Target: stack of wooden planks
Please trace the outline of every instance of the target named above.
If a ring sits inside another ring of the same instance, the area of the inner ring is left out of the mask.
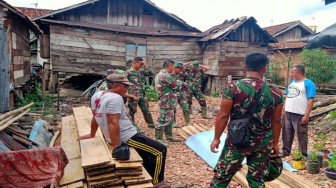
[[[288,170],[284,168],[282,173],[279,178],[273,181],[265,183],[266,187],[267,188],[286,188],[290,187],[301,188],[311,188],[318,187],[314,184],[304,179],[295,173]],[[198,133],[206,131],[209,131],[214,129],[214,127],[208,127],[201,125],[194,124],[193,126],[185,126],[181,128],[178,128],[177,131],[182,138],[186,139],[191,136]],[[240,183],[242,186],[247,188],[249,187],[248,183],[246,179],[246,176],[248,168],[246,164],[244,164],[242,168],[237,172],[233,179]]]
[[[80,167],[85,175],[84,179],[86,179],[88,187],[128,187],[132,188],[153,187],[152,178],[144,168],[142,164],[142,159],[134,148],[130,148],[131,154],[131,158],[126,161],[119,161],[112,158],[110,145],[106,143],[101,130],[98,128],[95,138],[79,140],[79,143],[81,164],[76,167]],[[74,120],[77,127],[78,136],[74,135],[76,139],[80,136],[89,134],[91,130],[91,123],[92,113],[90,108],[83,106],[81,107],[73,108],[74,114]]]

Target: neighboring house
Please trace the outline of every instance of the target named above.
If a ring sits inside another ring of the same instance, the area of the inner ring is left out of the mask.
[[[206,86],[202,89],[206,93],[213,93],[216,91],[221,92],[227,81],[227,76],[231,75],[233,79],[243,78],[245,74],[242,66],[246,55],[251,52],[262,52],[266,54],[268,53],[267,47],[269,43],[273,43],[277,41],[259,26],[255,18],[253,17],[241,17],[243,18],[227,20],[221,24],[213,27],[203,33],[204,37],[199,41],[204,51],[203,61],[204,65],[211,67],[211,70],[206,73],[208,76]]]
[[[30,80],[30,30],[38,36],[41,32],[38,28],[30,19],[15,8],[10,5],[4,1],[0,0],[0,71],[0,113],[8,110],[13,107],[14,103],[13,102],[14,90],[20,95],[21,88],[26,82]]]
[[[91,0],[51,12],[33,19],[47,35],[44,47],[41,47],[41,54],[49,57],[54,72],[62,72],[84,74],[104,74],[106,69],[117,68],[125,70],[130,67],[134,57],[139,56],[144,57],[152,68],[157,72],[162,68],[162,64],[164,60],[169,59],[176,61],[202,60],[202,48],[196,43],[201,37],[201,32],[197,29],[189,25],[181,19],[174,15],[164,11],[148,0]],[[48,48],[50,45],[50,52]]]
[[[267,32],[273,36],[279,42],[277,43],[270,44],[269,52],[272,57],[272,62],[277,66],[282,68],[280,75],[285,78],[285,84],[289,82],[290,80],[289,68],[288,64],[289,61],[294,65],[301,63],[301,57],[297,55],[302,52],[306,45],[307,37],[312,35],[315,33],[311,29],[300,21],[295,21],[286,23],[272,26],[264,28]]]
[[[39,37],[36,37],[32,32],[30,35],[31,54],[31,62],[32,64],[36,63],[42,65],[44,65],[44,62],[48,62],[50,60],[41,57],[45,57],[43,53],[42,55],[40,49],[41,40],[46,39],[44,38],[48,36],[43,35]],[[55,10],[45,9],[32,8],[20,7],[14,7],[31,19],[38,17],[51,12]]]

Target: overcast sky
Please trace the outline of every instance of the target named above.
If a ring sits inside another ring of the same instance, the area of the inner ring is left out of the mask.
[[[213,26],[222,23],[225,19],[238,18],[244,16],[254,16],[261,27],[275,25],[292,21],[300,20],[305,24],[309,26],[318,26],[317,30],[320,31],[333,24],[336,23],[336,3],[324,5],[324,1],[320,0],[206,0],[152,0],[156,5],[165,10],[178,16],[184,20],[189,24],[203,31]],[[69,6],[78,3],[83,2],[83,0],[5,0],[13,6],[27,7],[34,8],[37,2],[37,8],[53,9],[57,9]]]

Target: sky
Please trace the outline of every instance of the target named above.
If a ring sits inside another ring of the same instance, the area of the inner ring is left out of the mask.
[[[238,18],[244,16],[252,16],[256,19],[259,26],[264,27],[280,24],[293,21],[300,20],[308,26],[317,26],[317,31],[320,31],[333,24],[336,23],[336,3],[325,5],[323,0],[229,0],[163,0],[150,0],[155,4],[166,11],[174,14],[181,18],[190,25],[204,31],[223,22],[227,19]],[[56,9],[63,8],[86,0],[5,0],[10,4],[15,6],[35,8],[37,2],[37,8],[50,9]]]

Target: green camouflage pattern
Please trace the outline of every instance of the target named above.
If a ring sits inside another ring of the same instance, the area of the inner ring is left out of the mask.
[[[249,168],[248,173],[246,177],[250,187],[264,187],[265,177],[267,174],[268,161],[273,144],[273,132],[271,126],[271,118],[275,107],[283,103],[283,99],[280,89],[269,83],[265,88],[265,89],[253,115],[254,119],[250,124],[251,135],[250,136],[250,146],[243,149],[238,149],[232,145],[230,138],[227,138],[221,155],[214,170],[214,176],[211,182],[211,187],[227,187],[233,176],[241,167],[241,163],[246,156],[247,160],[247,164]],[[251,110],[251,102],[254,102],[256,93],[262,86],[263,82],[257,78],[245,78],[237,81],[232,81],[227,84],[222,97],[234,100],[233,101],[233,106],[231,112],[231,117],[239,117]],[[249,87],[245,86],[242,82],[248,83]]]
[[[171,74],[174,79],[181,84],[181,89],[177,91],[178,104],[179,104],[181,108],[184,113],[188,113],[189,111],[189,106],[187,98],[188,98],[191,92],[189,88],[187,83],[182,81],[180,78],[183,77],[184,79],[183,73],[175,74]]]
[[[176,82],[174,78],[165,70],[163,69],[156,75],[155,80],[155,87],[158,93],[159,104],[160,108],[167,109],[172,109],[176,108],[177,102],[177,91],[181,89],[181,82]]]
[[[175,117],[174,110],[176,109],[166,108],[160,108],[160,114],[157,121],[158,123],[156,124],[156,128],[158,129],[169,126],[173,126],[172,125],[174,122],[174,115]]]
[[[268,167],[269,157],[273,144],[271,142],[266,145],[256,145],[252,147],[244,149],[236,149],[232,144],[227,137],[223,150],[214,170],[214,176],[210,183],[210,187],[226,188],[237,171],[242,167],[242,162],[246,156],[247,161],[248,171],[246,178],[250,187],[255,188],[265,188],[265,177],[268,171]]]
[[[146,68],[141,69],[137,71],[132,68],[126,71],[128,80],[135,85],[128,87],[128,93],[135,96],[139,98],[139,100],[138,101],[134,101],[130,99],[128,99],[128,103],[129,113],[132,118],[137,111],[137,106],[138,104],[144,116],[147,115],[151,115],[149,108],[148,99],[147,101],[145,90],[145,84],[146,76],[151,76],[155,75],[153,69],[149,67],[148,69]]]
[[[190,94],[188,96],[188,103],[190,107],[192,104],[192,97],[194,96],[197,100],[201,107],[206,107],[206,101],[202,93],[201,88],[201,80],[204,73],[202,68],[199,67],[197,70],[193,70],[192,68],[188,67],[186,70],[186,82],[188,85],[190,90]]]

